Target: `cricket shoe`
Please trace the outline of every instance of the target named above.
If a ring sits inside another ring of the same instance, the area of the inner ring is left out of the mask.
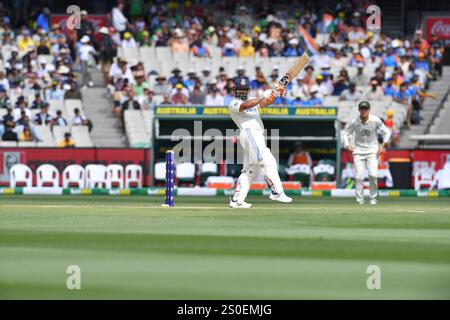
[[[271,192],[271,194],[269,196],[270,199],[276,201],[282,202],[285,203],[289,203],[293,201],[293,199],[289,197],[283,192],[279,194],[275,194]]]
[[[371,199],[370,201],[370,205],[376,205],[377,204],[377,200],[375,199]]]
[[[231,208],[236,208],[247,209],[252,207],[252,204],[246,203],[245,201],[239,204],[237,201],[233,201],[230,197],[230,201],[229,206]]]
[[[364,200],[361,200],[356,202],[358,203],[356,204],[360,205],[364,205]]]

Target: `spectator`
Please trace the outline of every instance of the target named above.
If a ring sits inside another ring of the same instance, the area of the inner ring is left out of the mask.
[[[45,33],[49,33],[50,12],[49,8],[45,7],[44,7],[39,15],[38,15],[36,23],[37,28],[41,28]]]
[[[121,44],[123,48],[137,48],[137,45],[135,40],[130,32],[125,32],[123,36],[122,42]]]
[[[344,90],[340,95],[339,98],[340,101],[352,101],[356,102],[362,100],[363,97],[361,93],[360,92],[356,90],[356,87],[354,83],[350,83],[349,86],[349,88]]]
[[[153,93],[154,91],[155,95],[163,95],[169,92],[170,89],[169,84],[166,83],[166,79],[165,76],[160,74],[155,80],[156,80],[156,83],[153,88]]]
[[[117,1],[117,5],[112,10],[112,23],[114,28],[119,32],[124,32],[126,29],[128,25],[128,19],[123,15],[124,3],[121,1]]]
[[[335,96],[340,96],[348,87],[346,80],[344,76],[340,75],[337,79],[337,80],[333,85],[334,87],[332,95]]]
[[[394,94],[394,101],[398,103],[403,104],[407,109],[407,117],[406,121],[407,123],[407,127],[410,128],[412,123],[412,107],[410,99],[410,94],[407,90],[408,83],[402,83],[400,86],[399,90]]]
[[[29,31],[25,29],[22,33],[22,37],[18,40],[18,45],[19,51],[21,54],[25,54],[35,49],[35,46],[33,41],[31,37],[30,38],[30,33]]]
[[[52,116],[48,113],[49,104],[48,103],[44,103],[41,108],[40,112],[35,115],[34,122],[37,125],[44,125],[42,124],[48,125],[52,125],[53,120]]]
[[[200,86],[196,85],[192,91],[190,95],[189,101],[191,104],[198,105],[204,105],[205,103],[205,98],[206,100],[205,94],[200,88]]]
[[[135,101],[135,95],[134,91],[130,90],[127,95],[127,99],[123,102],[121,109],[121,113],[123,118],[124,111],[133,109],[134,110],[140,110],[141,108],[139,103],[136,99]]]
[[[155,106],[154,97],[154,92],[148,88],[144,88],[144,94],[143,99],[141,103],[141,108],[145,110],[153,110]]]
[[[94,56],[99,55],[94,48],[90,43],[90,37],[85,35],[80,39],[81,45],[79,48],[79,63],[81,63],[81,70],[82,82],[83,88],[90,87],[94,86],[91,73],[89,69],[95,67],[96,63]]]
[[[218,88],[214,87],[213,87],[211,91],[211,93],[206,96],[205,105],[208,106],[222,106],[224,105],[223,96],[220,95],[219,90]]]
[[[80,39],[84,36],[86,35],[90,37],[92,37],[95,31],[95,29],[93,23],[89,20],[88,19],[88,14],[86,10],[82,10],[80,13],[80,18],[81,16],[80,23],[80,27],[77,31],[77,38]]]
[[[394,122],[394,114],[393,110],[389,109],[386,113],[387,118],[388,119],[384,121],[384,123],[391,131],[390,143],[388,144],[392,147],[396,147],[400,139],[400,133]]]
[[[203,85],[204,84],[209,83],[212,79],[211,70],[209,66],[205,65],[202,70],[202,74],[200,75],[199,79]]]
[[[233,43],[232,42],[228,42],[223,46],[222,55],[224,57],[233,57],[237,56],[237,51]]]
[[[74,81],[72,81],[69,86],[69,90],[66,90],[64,94],[64,100],[71,99],[75,99],[82,100],[82,95],[79,89],[78,88],[77,83]]]
[[[188,53],[189,51],[189,46],[188,42],[181,29],[177,29],[174,33],[174,37],[169,41],[173,53]]]
[[[296,142],[294,145],[294,151],[289,155],[287,163],[287,166],[290,167],[294,165],[307,165],[312,168],[313,163],[309,152],[304,149],[304,145],[300,142]]]
[[[0,109],[10,108],[10,102],[8,96],[7,96],[5,88],[1,85],[0,86]]]
[[[294,38],[293,38],[288,42],[289,46],[285,49],[284,54],[284,56],[289,57],[297,57],[302,55],[304,51],[303,50],[299,45],[298,39]]]
[[[117,47],[110,36],[109,31],[107,27],[101,27],[99,31],[101,36],[100,41],[99,50],[99,54],[101,65],[102,70],[104,77],[105,83],[109,83],[109,79],[108,74],[114,58],[117,54]]]
[[[173,90],[172,90],[170,99],[172,103],[173,104],[177,105],[179,104],[183,105],[187,103],[189,98],[189,93],[187,89],[183,87],[184,86],[180,83],[178,83]]]
[[[354,78],[354,83],[358,86],[365,86],[368,84],[369,80],[365,73],[364,72],[364,65],[363,63],[359,63],[357,67],[357,73]]]
[[[170,99],[170,95],[169,93],[165,93],[163,96],[163,101],[159,104],[162,105],[171,105],[173,104],[171,100]]]
[[[385,96],[389,96],[393,97],[394,95],[398,89],[394,83],[394,78],[390,77],[392,78],[388,78],[387,81],[388,82],[383,88],[383,92]]]
[[[316,77],[317,97],[321,98],[322,99],[326,96],[330,95],[331,94],[330,89],[324,81],[324,77],[322,74],[318,74]]]
[[[318,91],[318,87],[319,86],[315,85],[313,86],[312,86],[309,92],[309,99],[303,101],[302,100],[300,104],[303,106],[323,106],[323,101],[321,98],[317,97]]]
[[[133,91],[135,96],[138,101],[142,101],[144,98],[144,90],[150,88],[150,84],[149,86],[148,82],[144,81],[145,79],[144,75],[138,75],[135,79],[135,83],[133,86]]]
[[[22,113],[28,117],[30,118],[31,116],[31,110],[27,108],[27,104],[23,97],[17,101],[17,107],[15,108],[13,112],[14,120],[16,123],[22,117]]]
[[[195,57],[206,58],[211,58],[211,55],[207,47],[204,46],[202,41],[200,39],[196,41],[192,44],[191,52]]]
[[[171,85],[174,86],[179,82],[182,82],[181,70],[179,68],[175,68],[172,70],[173,76],[168,79],[170,80],[168,80]]]
[[[15,127],[14,123],[10,121],[7,121],[5,127],[5,131],[2,136],[2,140],[5,141],[18,141],[18,137],[16,132],[14,131],[14,127]]]
[[[81,114],[79,108],[75,108],[74,111],[74,116],[71,121],[71,125],[74,126],[87,126],[89,131],[89,133],[92,129],[92,123],[86,117]]]
[[[364,94],[364,99],[367,100],[381,100],[383,96],[384,96],[383,91],[376,80],[372,80],[371,83],[371,87],[366,89],[365,93]]]
[[[46,90],[46,98],[49,100],[62,100],[64,99],[64,95],[65,93],[63,89],[62,90],[59,83],[57,80],[53,80],[50,88]]]
[[[19,136],[19,141],[26,141],[31,142],[29,141],[34,141],[33,135],[32,135],[29,127],[27,126],[25,126]]]
[[[245,38],[243,41],[241,48],[239,50],[239,57],[251,58],[254,57],[255,53],[255,49],[251,44],[251,38]]]
[[[292,86],[292,89],[287,92],[288,97],[293,100],[297,98],[301,99],[302,100],[306,100],[308,97],[308,88],[303,82],[303,78],[305,77],[301,74],[299,74],[296,79]]]
[[[62,111],[61,110],[57,110],[55,120],[54,118],[53,125],[62,126],[67,126],[68,122],[67,124],[66,118],[65,120],[62,115]]]
[[[74,148],[76,145],[75,141],[71,139],[71,133],[67,132],[64,135],[64,139],[58,143],[58,147],[63,148]]]
[[[388,46],[386,53],[382,56],[381,60],[381,64],[385,65],[387,67],[395,67],[397,66],[399,62],[399,58],[397,54],[393,51],[391,46]]]
[[[14,111],[9,107],[8,106],[6,114],[2,116],[2,122],[4,125],[9,121],[14,122],[14,117],[12,113]]]
[[[32,104],[31,109],[41,109],[45,103],[45,102],[41,97],[39,93],[38,92],[35,96],[35,99]]]

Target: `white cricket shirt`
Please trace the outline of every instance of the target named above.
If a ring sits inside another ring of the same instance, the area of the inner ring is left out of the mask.
[[[343,139],[344,147],[346,148],[350,145],[349,138],[350,135],[354,134],[355,138],[355,144],[353,154],[366,154],[377,153],[379,146],[377,134],[377,130],[381,130],[383,134],[383,142],[387,143],[389,141],[391,133],[389,129],[385,126],[381,119],[373,115],[369,115],[369,117],[366,123],[363,123],[359,116],[355,119],[351,121],[345,129],[343,133]]]
[[[238,98],[234,98],[230,103],[228,107],[230,115],[232,119],[240,130],[242,131],[246,129],[257,129],[264,130],[264,126],[259,114],[258,105],[254,106],[254,107],[241,112],[239,110],[241,105],[244,101]]]

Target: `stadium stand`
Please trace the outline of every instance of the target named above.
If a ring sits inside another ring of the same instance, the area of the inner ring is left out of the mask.
[[[142,20],[128,18],[126,8],[114,7],[127,17],[124,26],[113,19],[93,32],[83,27],[75,36],[56,23],[45,28],[41,23],[32,28],[22,25],[14,25],[4,13],[0,27],[1,52],[0,65],[0,89],[8,98],[0,107],[0,117],[5,116],[7,106],[13,108],[22,95],[31,118],[19,124],[20,112],[16,112],[14,128],[8,128],[17,134],[16,140],[20,146],[58,146],[65,133],[70,133],[75,147],[102,146],[124,146],[125,141],[130,147],[148,147],[152,136],[151,121],[155,105],[163,103],[176,105],[206,104],[210,101],[229,101],[234,77],[240,73],[248,76],[252,84],[252,94],[274,86],[281,75],[296,57],[306,50],[313,56],[310,69],[305,71],[289,85],[286,98],[277,100],[276,104],[338,106],[340,120],[345,123],[356,114],[354,106],[359,99],[372,100],[374,113],[385,120],[390,120],[391,129],[399,132],[399,147],[413,147],[415,142],[409,139],[410,134],[431,133],[438,128],[440,103],[448,82],[448,69],[440,67],[444,49],[440,41],[429,43],[419,28],[410,38],[397,33],[402,22],[392,18],[399,15],[401,9],[399,5],[379,0],[385,9],[384,34],[363,29],[367,1],[355,1],[346,6],[340,6],[338,1],[330,1],[329,11],[314,3],[309,3],[306,11],[303,3],[290,6],[289,11],[296,12],[295,19],[289,19],[288,10],[282,7],[275,14],[265,13],[256,17],[256,10],[242,6],[235,12],[229,7],[217,6],[221,13],[213,14],[209,9],[203,12],[194,4],[191,14],[182,15],[180,24],[169,24],[169,16],[161,14],[168,11],[168,3],[152,7],[148,13],[141,7]],[[40,94],[44,104],[48,103],[48,121],[38,126],[35,118],[42,106],[34,101],[36,92]],[[223,99],[209,99],[212,91],[217,89]],[[30,128],[31,138],[22,134],[26,126]],[[74,109],[79,109],[81,120],[75,120]],[[124,103],[130,99],[131,91],[137,104]],[[7,132],[7,123],[3,122],[0,133]],[[2,145],[13,145],[14,141],[1,141]],[[180,6],[173,11],[181,13],[186,8]],[[113,105],[109,106],[105,96],[109,96]],[[431,100],[433,91],[437,100]]]

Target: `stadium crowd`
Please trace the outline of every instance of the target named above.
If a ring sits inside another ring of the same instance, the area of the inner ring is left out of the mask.
[[[206,59],[220,59],[211,53],[211,48],[220,48],[221,56],[247,58],[298,57],[306,50],[313,55],[311,65],[288,86],[286,96],[277,98],[275,104],[310,106],[322,106],[327,97],[334,96],[343,101],[376,100],[389,96],[395,101],[404,105],[407,111],[406,126],[419,123],[423,101],[428,95],[429,82],[442,74],[441,62],[444,47],[435,37],[431,43],[424,38],[421,30],[417,30],[413,38],[392,39],[382,33],[367,31],[364,27],[367,7],[374,1],[362,0],[331,1],[324,11],[322,3],[293,4],[275,11],[267,0],[263,0],[255,7],[238,6],[229,2],[207,7],[187,2],[182,6],[175,1],[150,3],[142,1],[118,2],[111,11],[109,25],[95,29],[86,11],[81,11],[81,29],[70,31],[60,25],[50,23],[50,9],[41,8],[35,20],[19,26],[11,25],[7,9],[0,6],[0,36],[4,66],[0,68],[0,108],[9,108],[8,113],[3,117],[0,131],[4,139],[38,139],[34,125],[89,125],[89,121],[79,114],[73,119],[65,119],[59,114],[48,114],[47,109],[49,100],[81,98],[80,89],[94,86],[90,71],[97,66],[103,71],[105,80],[110,88],[114,112],[121,118],[126,109],[152,109],[156,103],[179,105],[193,104],[212,105],[226,105],[233,97],[234,78],[239,75],[248,76],[254,96],[275,86],[280,77],[280,65],[274,65],[270,74],[265,74],[257,65],[254,74],[246,74],[244,67],[237,67],[237,74],[226,74],[224,67],[212,71],[206,64],[200,75],[193,68],[185,75],[176,67],[171,74],[154,75],[155,70],[146,70],[143,63],[118,55],[119,48],[170,47],[173,53],[186,53]],[[401,128],[394,128],[391,109],[387,114],[386,122],[397,135]],[[349,76],[348,67],[356,67],[358,71],[354,77]],[[30,112],[32,108],[41,110],[32,120]],[[320,35],[326,35],[324,42],[314,41]],[[336,68],[340,69],[338,76],[330,71]],[[374,71],[371,77],[366,74],[369,69]],[[43,59],[42,55],[50,56],[51,60]],[[155,84],[148,80],[155,77]]]

